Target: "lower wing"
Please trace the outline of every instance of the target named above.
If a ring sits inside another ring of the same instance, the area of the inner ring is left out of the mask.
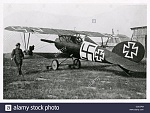
[[[69,58],[70,57],[69,54],[61,53],[40,53],[36,52],[35,51],[34,56],[36,55],[41,56],[45,58],[51,59],[52,58]]]

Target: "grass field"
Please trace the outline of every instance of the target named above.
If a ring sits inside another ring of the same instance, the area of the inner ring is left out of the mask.
[[[55,71],[51,70],[47,70],[45,66],[50,65],[52,60],[43,58],[31,59],[24,59],[22,70],[23,72],[23,76],[17,76],[17,69],[14,63],[8,58],[4,54],[3,79],[3,98],[6,99],[146,99],[146,76],[139,74],[134,74],[131,76],[127,76],[118,66],[114,65],[104,64],[89,62],[82,61],[82,65],[81,69],[69,69],[68,66],[59,66],[59,70]],[[72,61],[67,61],[70,63]]]

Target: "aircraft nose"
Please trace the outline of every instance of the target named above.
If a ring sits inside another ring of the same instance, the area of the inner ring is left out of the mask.
[[[55,47],[58,49],[61,49],[63,47],[60,43],[60,42],[59,38],[56,38],[55,41],[56,42],[58,43],[55,43]]]

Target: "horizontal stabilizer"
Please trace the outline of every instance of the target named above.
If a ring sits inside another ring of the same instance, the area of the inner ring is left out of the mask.
[[[118,65],[124,69],[125,69],[132,72],[146,72],[146,68],[142,65],[140,64],[125,58],[114,53],[109,52],[111,51],[105,50],[105,54],[106,54],[105,60],[109,63],[113,64],[117,64]]]

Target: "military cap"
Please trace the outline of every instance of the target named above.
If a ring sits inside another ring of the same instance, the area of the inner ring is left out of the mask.
[[[17,43],[16,46],[20,45],[20,43]]]

